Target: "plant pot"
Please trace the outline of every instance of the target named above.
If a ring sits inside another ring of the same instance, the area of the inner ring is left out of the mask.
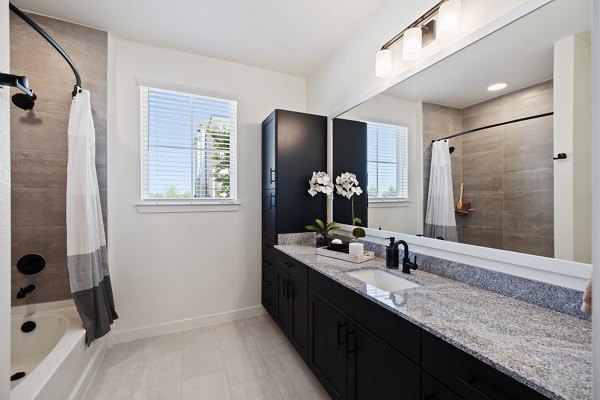
[[[318,237],[316,240],[316,247],[321,247],[330,245],[329,244],[329,239],[327,238],[322,237]]]

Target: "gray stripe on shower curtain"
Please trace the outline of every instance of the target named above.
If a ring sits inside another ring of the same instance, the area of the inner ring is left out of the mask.
[[[111,282],[108,269],[106,241],[104,229],[95,162],[95,132],[91,108],[89,91],[80,89],[72,101],[68,130],[67,198],[66,220],[67,224],[67,260],[71,291],[77,309],[86,330],[86,342],[89,346],[95,339],[103,336],[111,330],[110,325],[118,316],[115,309]]]

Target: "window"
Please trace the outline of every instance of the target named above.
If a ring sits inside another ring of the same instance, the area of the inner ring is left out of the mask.
[[[367,191],[370,200],[403,200],[408,199],[408,149],[407,145],[408,127],[392,125],[371,122],[367,122],[367,152],[368,178]]]
[[[142,200],[173,202],[224,203],[236,201],[236,146],[237,124],[237,102],[229,100],[153,88],[141,86],[142,167]]]

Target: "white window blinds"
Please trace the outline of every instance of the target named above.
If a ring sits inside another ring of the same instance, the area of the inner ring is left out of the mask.
[[[236,172],[237,102],[229,100],[172,91],[141,86],[142,168],[142,200],[196,201],[201,202],[228,202],[236,200]]]
[[[368,180],[367,191],[370,199],[408,199],[408,149],[407,145],[408,135],[408,127],[392,125],[371,122],[367,122],[367,150]]]

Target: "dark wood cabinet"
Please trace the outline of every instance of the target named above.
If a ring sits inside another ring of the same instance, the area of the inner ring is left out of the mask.
[[[359,324],[348,318],[347,327],[347,400],[395,399],[420,400],[420,367],[409,360]]]
[[[308,365],[334,400],[346,399],[346,363],[347,359],[346,348],[346,337],[347,327],[345,314],[318,295],[309,290],[308,295],[308,348],[307,361]]]
[[[546,399],[546,397],[501,372],[431,334],[422,331],[422,369],[461,398],[465,400],[537,400]]]
[[[422,400],[461,400],[461,398],[436,380],[427,374],[428,373],[422,372],[422,379],[421,383],[422,387]]]
[[[306,286],[297,279],[292,277],[290,280],[289,293],[290,301],[290,313],[289,338],[296,349],[305,360],[306,360],[308,339],[308,290]]]
[[[305,226],[313,222],[315,218],[326,219],[326,199],[323,195],[312,197],[308,194],[308,182],[314,172],[327,170],[327,117],[283,110],[274,110],[262,124],[262,164],[263,216],[262,227],[263,237],[277,243],[277,233],[295,233],[305,231]]]
[[[278,268],[277,275],[277,293],[276,297],[277,301],[276,310],[276,321],[282,330],[287,335],[289,335],[290,317],[290,304],[288,295],[289,287],[289,274],[280,268]]]

